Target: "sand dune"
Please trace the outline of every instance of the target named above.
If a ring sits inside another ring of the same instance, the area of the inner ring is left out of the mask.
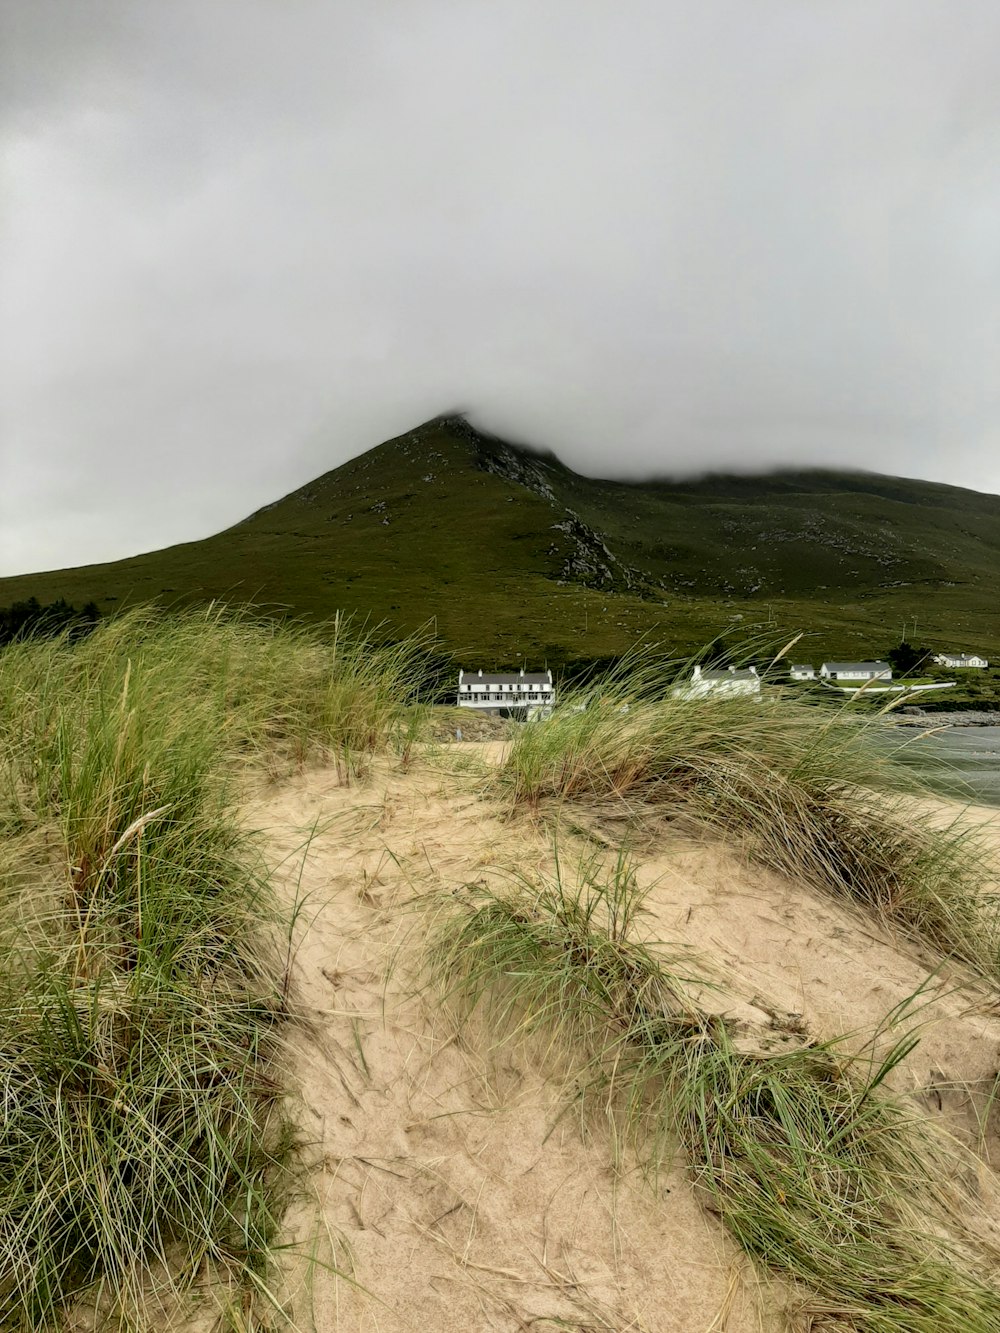
[[[745,1333],[784,1329],[794,1317],[796,1293],[776,1283],[765,1286],[694,1191],[679,1163],[652,1187],[614,1146],[606,1125],[567,1113],[567,1084],[534,1055],[507,1052],[487,1068],[487,1039],[458,1038],[430,1003],[413,994],[408,961],[419,949],[421,917],[412,904],[431,891],[506,872],[552,868],[552,827],[505,815],[477,795],[476,766],[497,760],[497,743],[446,747],[423,755],[407,774],[380,760],[365,783],[344,787],[330,770],[312,770],[258,796],[248,815],[265,832],[277,880],[288,899],[303,899],[295,982],[306,1023],[290,1042],[291,1072],[310,1142],[301,1196],[288,1214],[288,1240],[350,1276],[294,1268],[292,1304],[303,1319],[308,1295],[319,1330],[399,1332],[553,1328]],[[984,1124],[1000,1059],[1000,1016],[994,999],[950,964],[926,980],[938,961],[825,895],[745,864],[734,850],[664,827],[648,831],[635,856],[640,880],[648,889],[646,927],[652,937],[692,947],[721,984],[706,1003],[758,1023],[821,1036],[868,1031],[922,987],[922,1042],[893,1076],[897,1090],[982,1153],[980,1199],[995,1212],[996,1124]],[[579,830],[558,834],[563,859],[586,851]]]

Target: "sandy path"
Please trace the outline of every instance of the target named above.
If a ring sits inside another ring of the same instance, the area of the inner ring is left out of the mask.
[[[297,987],[313,1024],[293,1040],[293,1071],[302,1095],[301,1119],[314,1134],[306,1198],[292,1210],[288,1235],[303,1245],[315,1244],[318,1210],[321,1260],[329,1262],[331,1234],[343,1238],[359,1289],[316,1270],[311,1287],[318,1329],[435,1333],[554,1328],[747,1333],[781,1329],[783,1322],[757,1314],[756,1278],[716,1222],[698,1204],[681,1170],[667,1172],[655,1194],[628,1170],[613,1171],[607,1133],[598,1125],[586,1137],[552,1086],[525,1059],[507,1058],[489,1080],[478,1056],[436,1026],[399,977],[384,981],[394,950],[414,919],[402,906],[416,891],[463,882],[487,865],[531,865],[548,861],[548,843],[491,817],[475,797],[454,795],[454,781],[423,769],[404,779],[381,768],[365,787],[340,788],[330,771],[308,773],[255,805],[252,817],[270,830],[272,856],[288,859],[277,873],[288,893],[304,892],[309,900],[297,965]],[[318,819],[326,821],[301,865],[302,830]]]

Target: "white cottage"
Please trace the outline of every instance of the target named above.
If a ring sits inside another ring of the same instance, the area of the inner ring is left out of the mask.
[[[892,679],[892,668],[882,660],[872,662],[824,662],[820,668],[820,677],[829,680],[863,683],[872,680],[888,682]]]
[[[934,656],[933,661],[937,664],[952,668],[973,668],[984,669],[989,666],[988,660],[981,656],[975,655],[941,653]]]
[[[799,664],[797,665],[791,665],[789,670],[791,680],[812,680],[816,678],[816,670],[811,664]]]
[[[759,676],[753,666],[741,670],[731,666],[726,669],[703,669],[699,664],[693,668],[691,680],[673,691],[675,697],[696,698],[710,694],[731,695],[759,695],[761,684]]]
[[[550,710],[555,702],[555,693],[551,670],[540,672],[527,672],[523,669],[516,673],[500,673],[479,669],[475,671],[460,670],[457,697],[457,705],[483,711],[522,717],[532,715],[541,709]]]

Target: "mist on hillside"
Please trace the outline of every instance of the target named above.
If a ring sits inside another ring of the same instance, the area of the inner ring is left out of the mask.
[[[803,6],[796,0],[720,0],[696,7],[679,0],[555,0],[472,7],[448,1],[275,5],[266,0],[114,0],[95,8],[55,0],[7,0],[3,14],[0,130],[8,168],[1,334],[9,373],[0,510],[0,574],[95,561],[205,535],[455,403],[484,430],[547,450],[586,474],[631,478],[790,465],[852,466],[1000,491],[995,312],[1000,291],[995,242],[1000,220],[995,168],[1000,10],[986,0],[966,0],[961,23],[941,0]]]

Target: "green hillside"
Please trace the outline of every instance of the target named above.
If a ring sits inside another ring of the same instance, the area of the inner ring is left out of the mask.
[[[918,619],[917,638],[925,644],[998,654],[1000,643],[995,591],[1000,572],[1000,498],[942,485],[859,473],[808,470],[635,484],[583,478],[549,455],[534,454],[479,433],[459,416],[433,420],[350,461],[213,537],[120,561],[0,580],[0,606],[34,595],[43,603],[62,597],[77,605],[93,599],[104,612],[135,601],[221,598],[253,601],[300,615],[326,617],[339,608],[360,612],[403,632],[432,621],[446,649],[507,664],[543,655],[555,662],[618,652],[643,632],[679,648],[692,648],[719,633],[804,632],[803,660],[881,653]]]

